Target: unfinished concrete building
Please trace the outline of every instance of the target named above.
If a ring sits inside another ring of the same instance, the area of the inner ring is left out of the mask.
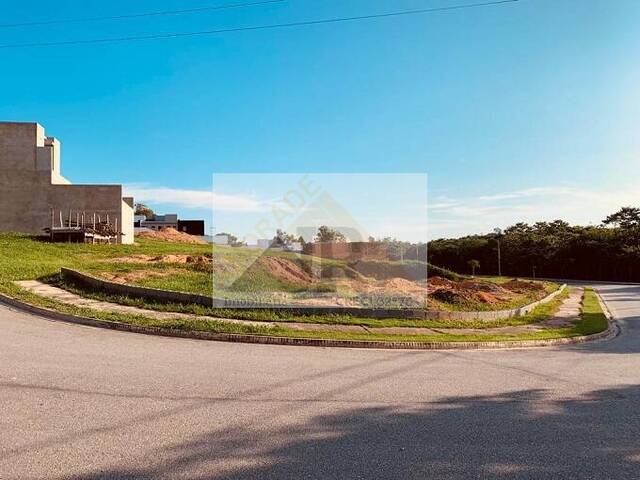
[[[88,223],[93,220],[93,214],[98,215],[103,220],[109,217],[109,222],[117,226],[116,242],[129,244],[134,242],[133,215],[133,198],[122,198],[122,185],[73,185],[60,174],[60,142],[54,138],[45,136],[44,127],[35,123],[0,122],[0,232],[19,232],[42,235],[45,229],[53,225],[68,224],[77,224],[81,214]]]

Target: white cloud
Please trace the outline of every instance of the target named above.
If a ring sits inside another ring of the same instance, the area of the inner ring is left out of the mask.
[[[436,203],[429,205],[429,214],[430,237],[435,238],[488,232],[497,227],[503,228],[519,222],[533,223],[537,221],[551,221],[557,219],[562,219],[574,224],[597,224],[609,214],[626,205],[640,205],[640,192],[635,188],[622,186],[615,190],[601,190],[589,189],[572,186],[560,185],[561,186],[537,187],[460,199],[440,198]]]
[[[500,193],[491,195],[479,196],[477,200],[486,201],[496,201],[514,199],[554,195],[574,194],[579,193],[579,190],[571,187],[557,186],[555,187],[536,187],[513,191],[504,193]]]
[[[260,212],[272,207],[270,203],[261,201],[250,195],[236,195],[222,194],[209,190],[178,189],[166,187],[159,187],[137,184],[131,184],[124,187],[125,195],[134,197],[136,202],[145,202],[153,204],[173,205],[180,207],[206,209],[211,210],[215,207],[215,211]]]
[[[283,211],[289,211],[296,210],[282,199],[259,199],[254,193],[224,194],[209,190],[178,189],[174,188],[144,184],[129,184],[124,186],[124,195],[134,197],[135,202],[176,206],[177,207],[191,208],[212,210],[216,212],[266,212],[276,209]]]

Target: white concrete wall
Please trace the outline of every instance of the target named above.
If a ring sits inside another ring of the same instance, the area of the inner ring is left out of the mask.
[[[120,227],[120,231],[124,234],[120,238],[120,242],[124,244],[134,244],[134,209],[123,199],[122,206],[121,219],[122,223]]]

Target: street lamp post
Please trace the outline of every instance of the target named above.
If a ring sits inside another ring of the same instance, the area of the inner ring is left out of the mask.
[[[502,276],[501,271],[501,256],[500,241],[500,237],[503,231],[499,228],[494,228],[494,232],[496,236],[497,244],[497,249],[498,269],[498,276]]]

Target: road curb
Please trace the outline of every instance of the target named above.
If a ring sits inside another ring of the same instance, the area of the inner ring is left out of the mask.
[[[618,334],[615,322],[609,321],[609,327],[604,331],[594,334],[585,336],[542,340],[496,341],[478,342],[428,342],[345,340],[314,339],[260,335],[251,335],[190,331],[133,325],[68,314],[47,308],[36,306],[0,293],[0,303],[36,315],[52,320],[88,326],[141,334],[202,340],[241,343],[321,347],[384,349],[441,350],[460,350],[505,349],[572,345],[612,338]]]
[[[621,333],[621,327],[616,321],[613,315],[609,306],[602,296],[598,290],[594,288],[593,290],[595,293],[601,308],[608,322],[608,330],[612,330],[612,334],[611,338],[615,337]]]

